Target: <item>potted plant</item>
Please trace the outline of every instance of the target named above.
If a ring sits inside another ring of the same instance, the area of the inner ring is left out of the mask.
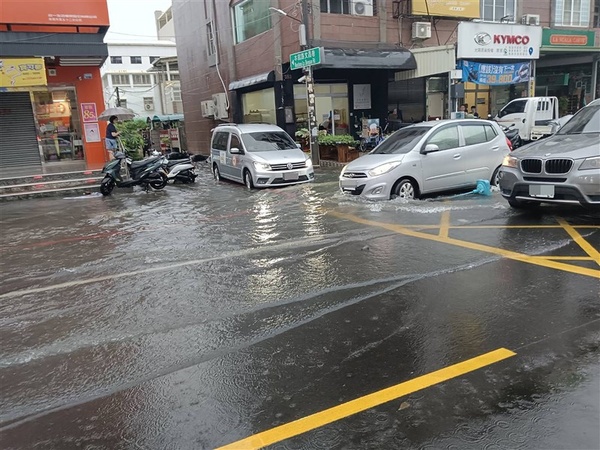
[[[310,136],[309,132],[307,128],[300,128],[295,132],[295,136],[299,144],[300,143],[301,144],[303,151],[310,151]]]
[[[319,148],[322,149],[321,154],[321,158],[326,159],[332,159],[341,162],[347,162],[355,158],[354,157],[353,152],[359,153],[355,149],[356,141],[354,137],[348,134],[334,135],[324,134],[326,135],[319,135],[318,140]]]

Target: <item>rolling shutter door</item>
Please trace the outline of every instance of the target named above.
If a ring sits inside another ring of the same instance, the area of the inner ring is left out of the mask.
[[[0,92],[0,169],[13,168],[15,167],[37,169],[41,170],[41,161],[33,112],[29,92]]]

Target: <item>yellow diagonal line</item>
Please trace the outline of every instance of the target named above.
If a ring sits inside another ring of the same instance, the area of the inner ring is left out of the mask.
[[[596,278],[600,278],[600,270],[596,270],[562,263],[555,261],[540,259],[527,255],[503,249],[456,239],[443,237],[411,230],[399,225],[382,223],[360,218],[354,215],[337,212],[330,212],[337,217],[363,224],[387,229],[405,235],[434,241],[502,256],[511,259],[536,265],[592,277]]]
[[[258,449],[304,433],[333,422],[377,406],[398,398],[457,377],[516,355],[508,349],[501,348],[496,350],[413,379],[336,406],[254,435],[219,448],[216,450],[235,450]]]
[[[442,212],[440,224],[439,236],[444,237],[448,237],[450,221],[450,211],[447,210]]]
[[[557,221],[581,248],[600,266],[600,253],[579,234],[574,228],[563,219],[556,217]]]

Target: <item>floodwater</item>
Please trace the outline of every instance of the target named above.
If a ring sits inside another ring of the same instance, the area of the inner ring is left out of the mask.
[[[452,194],[415,201],[370,202],[340,194],[337,187],[337,169],[319,169],[315,183],[277,189],[248,191],[243,185],[214,181],[206,166],[193,186],[177,185],[155,192],[116,190],[111,197],[84,196],[3,203],[0,214],[2,261],[0,293],[0,441],[2,448],[125,448],[172,449],[215,448],[498,348],[510,348],[516,357],[272,445],[279,448],[599,448],[600,363],[600,307],[598,278],[588,273],[599,268],[593,257],[600,247],[597,215],[578,209],[545,208],[536,213],[514,213],[496,191],[491,197]],[[476,245],[558,259],[549,267],[510,260],[497,251],[479,251]],[[436,236],[445,217],[455,227],[447,233],[458,242],[436,241],[409,230]],[[556,224],[562,219],[574,226],[587,247]],[[400,225],[399,230],[377,224]]]

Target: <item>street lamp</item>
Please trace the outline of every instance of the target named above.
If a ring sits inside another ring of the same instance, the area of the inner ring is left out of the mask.
[[[320,163],[320,158],[317,137],[318,131],[316,118],[315,101],[314,86],[312,66],[302,68],[305,75],[297,81],[304,80],[306,87],[308,118],[308,127],[310,139],[310,147],[312,163],[317,167]],[[297,18],[289,15],[283,10],[273,7],[269,7],[270,10],[278,14],[289,18],[299,23],[299,42],[300,46],[303,51],[308,49],[306,33],[307,14],[305,10],[303,12],[303,21]]]

